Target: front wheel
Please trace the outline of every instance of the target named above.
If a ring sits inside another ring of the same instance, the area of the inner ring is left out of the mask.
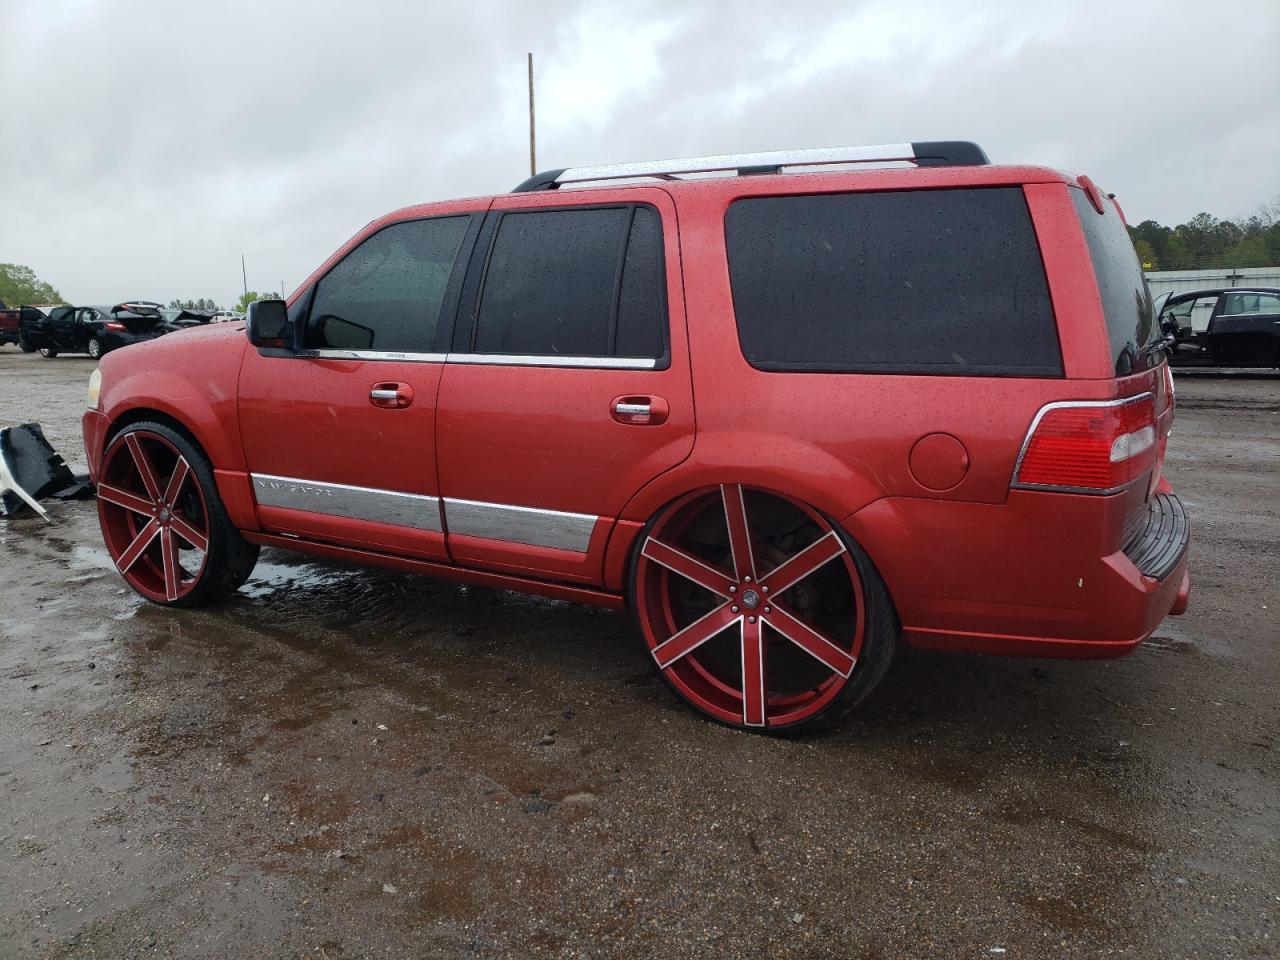
[[[56,358],[58,355],[58,351],[56,348],[48,347],[43,347],[38,349],[42,358],[49,359]]]
[[[25,354],[35,353],[36,347],[31,344],[23,331],[19,331],[18,342],[19,350]]]
[[[632,572],[631,599],[644,639],[664,680],[686,701],[709,717],[732,726],[777,733],[818,726],[842,716],[868,695],[886,672],[897,645],[898,623],[887,589],[868,557],[848,535],[814,507],[778,493],[737,484],[691,492],[663,509],[640,536]]]
[[[257,561],[259,547],[245,542],[228,516],[217,491],[211,467],[206,457],[187,437],[164,423],[142,422],[129,425],[113,438],[104,452],[97,491],[100,522],[108,552],[127,583],[143,597],[158,604],[186,607],[202,605],[236,589],[247,579]]]

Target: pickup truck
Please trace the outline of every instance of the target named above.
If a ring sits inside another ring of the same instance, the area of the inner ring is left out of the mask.
[[[1216,288],[1166,295],[1156,302],[1156,309],[1172,362],[1197,363],[1237,367],[1280,367],[1280,288],[1238,288]]]
[[[24,321],[29,319],[33,324],[45,318],[43,312],[34,307],[24,306],[16,308],[9,308],[0,300],[0,345],[11,343],[17,343],[22,346],[25,352],[32,352],[33,348],[28,349],[24,346],[21,333]]]

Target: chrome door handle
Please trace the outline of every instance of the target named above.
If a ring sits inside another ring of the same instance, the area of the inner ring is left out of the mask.
[[[630,425],[646,425],[655,426],[666,422],[670,412],[668,403],[664,398],[655,396],[617,396],[610,405],[611,417],[618,423]]]
[[[391,409],[402,409],[411,405],[413,401],[413,391],[411,385],[401,382],[388,381],[376,383],[372,386],[369,396],[371,403],[376,406]]]

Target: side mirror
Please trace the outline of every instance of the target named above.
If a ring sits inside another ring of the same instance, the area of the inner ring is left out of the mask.
[[[246,335],[251,344],[257,347],[270,348],[285,348],[289,325],[288,311],[285,301],[276,299],[252,301],[248,306],[246,321]]]

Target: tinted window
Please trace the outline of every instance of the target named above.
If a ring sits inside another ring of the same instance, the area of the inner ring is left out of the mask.
[[[616,340],[614,354],[625,357],[658,357],[664,353],[663,332],[665,325],[665,297],[662,241],[660,219],[655,209],[647,207],[636,207],[623,268],[619,298]]]
[[[1082,189],[1070,188],[1071,193],[1088,245],[1105,316],[1115,372],[1120,375],[1147,369],[1162,356],[1158,326],[1153,315],[1153,306],[1147,283],[1128,233],[1115,207],[1107,202],[1105,214],[1099,214]]]
[[[318,282],[303,341],[307,348],[333,348],[398,352],[425,352],[430,350],[450,274],[468,223],[466,216],[404,222],[385,228],[362,242]]]
[[[505,213],[501,218],[491,252],[478,311],[474,348],[477,352],[542,356],[611,356],[656,357],[662,353],[663,296],[660,224],[657,213],[648,207],[624,207]]]
[[[743,199],[733,203],[725,219],[733,298],[742,349],[748,361],[761,369],[806,371],[1062,375],[1060,351],[1041,258],[1023,194],[1018,188],[889,192]]]

